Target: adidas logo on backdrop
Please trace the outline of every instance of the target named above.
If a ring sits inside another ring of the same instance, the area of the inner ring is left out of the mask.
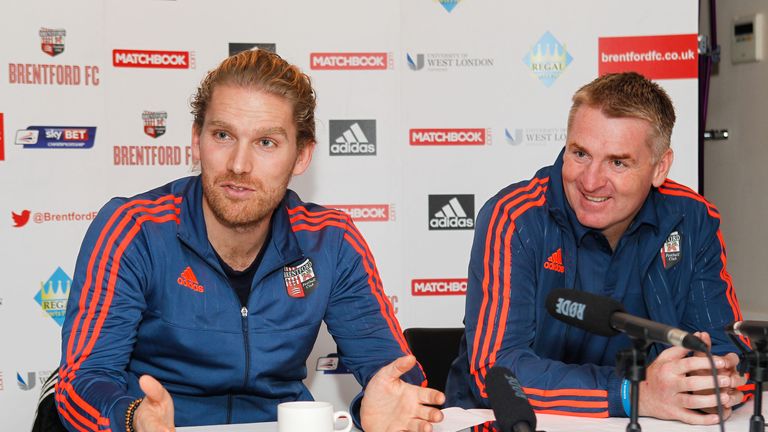
[[[429,195],[429,230],[470,230],[474,229],[474,195]]]
[[[376,120],[329,120],[329,148],[331,156],[375,156],[377,152],[376,133]]]

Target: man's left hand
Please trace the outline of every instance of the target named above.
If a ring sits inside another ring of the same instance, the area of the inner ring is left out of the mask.
[[[431,422],[440,422],[444,416],[439,409],[426,405],[442,405],[445,400],[444,394],[436,390],[417,386],[402,381],[400,377],[416,365],[416,359],[412,356],[403,356],[379,370],[368,383],[361,404],[361,421],[363,429],[367,432],[394,432],[398,431],[431,432],[432,428]]]

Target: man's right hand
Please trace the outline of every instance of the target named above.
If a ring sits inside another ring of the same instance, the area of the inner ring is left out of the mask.
[[[134,428],[136,432],[175,432],[174,419],[174,411],[172,397],[159,381],[148,375],[143,375],[139,381],[140,387],[145,394],[143,400],[134,413]]]
[[[689,350],[679,347],[670,347],[662,352],[647,369],[646,378],[640,385],[639,415],[671,420],[677,420],[690,424],[705,425],[718,424],[718,414],[706,414],[699,411],[716,407],[716,397],[713,391],[714,385],[708,358],[700,356],[688,356]],[[732,358],[715,356],[716,367],[719,369],[720,393],[726,419],[731,412],[730,408],[741,402],[740,392],[735,395],[730,388],[739,384],[734,377],[720,374]],[[713,390],[705,394],[700,394],[708,390]]]

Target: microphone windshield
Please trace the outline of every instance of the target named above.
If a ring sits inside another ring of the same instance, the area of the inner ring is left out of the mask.
[[[512,431],[515,426],[522,422],[528,423],[532,432],[536,429],[536,416],[522,388],[514,375],[509,369],[498,366],[493,366],[489,371],[486,377],[486,390],[488,394],[490,404],[495,416],[497,424],[502,432]]]
[[[572,289],[560,289],[552,289],[546,300],[546,307],[550,315],[568,324],[602,336],[613,336],[619,333],[611,325],[611,316],[617,312],[624,312],[623,304],[610,298]]]

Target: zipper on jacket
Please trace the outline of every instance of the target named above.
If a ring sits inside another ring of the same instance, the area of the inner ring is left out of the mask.
[[[249,345],[248,324],[247,320],[248,314],[248,309],[244,305],[241,309],[242,324],[243,334],[245,353],[245,366],[243,386],[244,388],[247,387],[250,368],[250,358],[249,354],[250,350]]]
[[[228,394],[227,405],[227,417],[226,424],[231,424],[232,422],[232,394]]]

